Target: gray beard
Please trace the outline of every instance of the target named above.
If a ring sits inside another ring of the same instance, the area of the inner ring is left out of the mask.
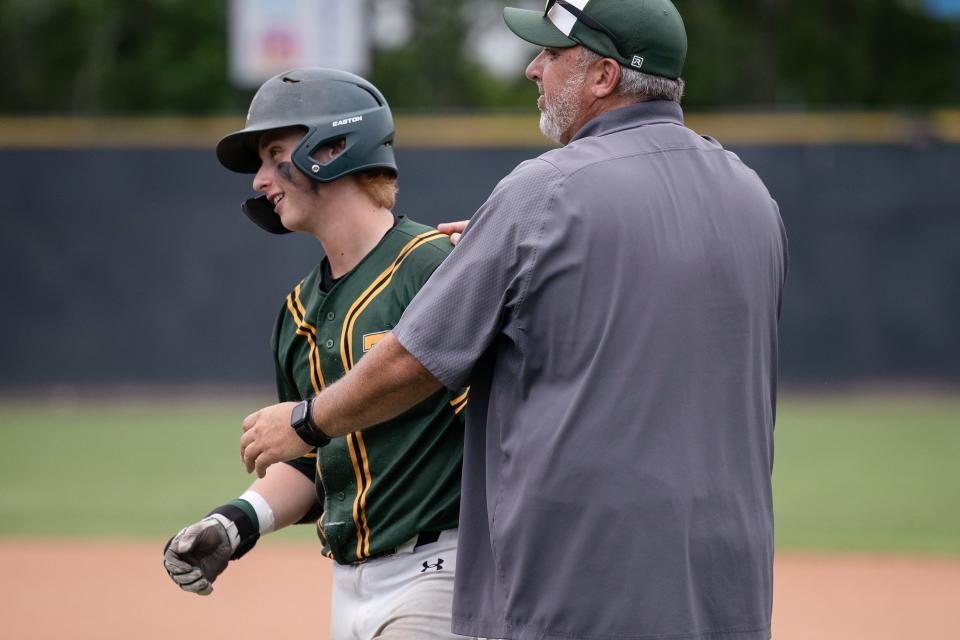
[[[585,69],[580,69],[575,74],[570,76],[558,94],[549,102],[545,105],[545,109],[541,113],[539,126],[542,133],[548,138],[559,144],[566,144],[562,141],[572,136],[573,132],[569,131],[578,120],[580,109],[578,94],[583,87],[585,80]]]

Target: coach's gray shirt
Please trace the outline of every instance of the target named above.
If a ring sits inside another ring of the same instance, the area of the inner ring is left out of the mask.
[[[610,111],[588,122],[568,145],[521,164],[501,182],[472,219],[463,239],[409,306],[394,333],[403,346],[448,388],[469,387],[453,629],[463,635],[518,639],[764,639],[770,636],[773,540],[771,481],[775,408],[778,313],[786,268],[785,237],[777,206],[756,174],[715,141],[685,129],[678,104],[656,101]]]

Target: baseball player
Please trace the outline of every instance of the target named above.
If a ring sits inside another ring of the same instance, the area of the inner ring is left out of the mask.
[[[355,366],[398,322],[405,307],[452,248],[447,235],[393,213],[397,170],[392,146],[395,126],[384,96],[367,80],[341,71],[315,68],[291,71],[269,79],[253,98],[245,128],[222,139],[216,149],[219,161],[230,170],[255,174],[252,187],[262,195],[241,205],[250,220],[275,235],[296,231],[315,235],[327,256],[283,300],[272,336],[279,400],[299,402],[290,426],[313,450],[305,456],[274,467],[241,495],[175,535],[164,549],[164,567],[183,590],[207,596],[226,565],[251,550],[260,536],[294,523],[315,522],[325,555],[333,559],[332,639],[405,638],[450,638],[453,575],[455,568],[466,391],[438,391],[406,412],[370,430],[329,440],[316,438],[310,407],[313,398]]]

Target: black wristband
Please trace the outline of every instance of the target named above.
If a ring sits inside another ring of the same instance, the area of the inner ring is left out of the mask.
[[[315,447],[322,447],[327,445],[331,440],[320,428],[313,420],[312,412],[313,396],[297,404],[294,408],[291,414],[291,427],[295,432],[305,443]]]
[[[231,560],[237,560],[253,548],[260,536],[259,529],[245,512],[238,507],[232,504],[225,504],[211,511],[208,515],[219,514],[227,518],[236,525],[240,541],[237,548],[230,557]]]

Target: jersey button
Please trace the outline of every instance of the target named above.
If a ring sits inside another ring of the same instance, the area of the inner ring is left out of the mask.
[[[336,316],[334,312],[330,311],[326,314],[326,320],[328,321],[334,321]]]
[[[334,345],[334,341],[333,339],[330,339],[326,340],[325,345],[327,349],[333,349]]]

